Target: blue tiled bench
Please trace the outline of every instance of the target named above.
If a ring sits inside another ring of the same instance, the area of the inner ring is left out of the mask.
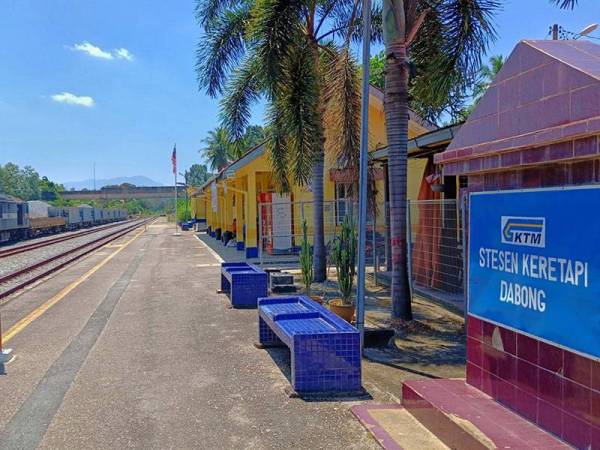
[[[290,349],[292,386],[297,393],[353,393],[361,391],[361,368],[360,337],[357,329],[322,306],[304,296],[288,296],[284,297],[260,298],[258,302],[259,324],[259,339],[262,346],[274,346],[285,345]]]
[[[230,298],[232,306],[242,308],[257,307],[257,298],[267,296],[267,274],[257,267],[251,264],[241,262],[239,263],[221,263],[221,291],[228,294]]]

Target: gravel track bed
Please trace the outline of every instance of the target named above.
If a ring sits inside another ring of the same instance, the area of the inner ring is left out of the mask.
[[[80,233],[88,231],[98,231],[116,224],[117,222],[114,223],[104,224],[76,230],[53,234],[45,236],[42,236],[17,242],[9,245],[4,244],[0,245],[0,251],[15,249],[28,245],[42,243],[46,241],[58,238],[67,237]],[[116,228],[107,228],[110,229],[117,229]]]
[[[133,225],[131,222],[123,225],[65,241],[52,244],[45,247],[6,257],[0,259],[0,277],[17,271],[62,253],[98,239],[124,229]],[[70,258],[75,254],[69,254],[64,258]],[[44,268],[48,266],[44,265]]]
[[[91,246],[86,246],[80,250],[69,254],[63,257],[59,258],[32,271],[30,271],[20,276],[2,284],[0,284],[0,294],[29,280],[40,274],[60,265],[61,264],[67,262],[89,250]],[[122,230],[128,226],[126,224],[122,227],[116,227],[101,235],[106,237],[103,243],[108,243],[111,238],[107,236],[112,232],[117,231],[117,229]],[[85,236],[90,238],[86,241],[90,243],[93,239],[89,236]],[[99,238],[98,234],[93,234],[95,239]],[[92,246],[97,246],[101,242],[97,242]],[[19,269],[11,270],[11,274],[13,272]],[[135,231],[135,228],[129,231]],[[130,222],[129,226],[133,226]],[[65,251],[64,247],[61,251]],[[55,253],[55,254],[60,253],[60,251]],[[4,259],[11,259],[9,257]],[[63,243],[59,243],[58,246]]]

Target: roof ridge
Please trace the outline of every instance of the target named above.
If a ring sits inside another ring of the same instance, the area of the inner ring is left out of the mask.
[[[573,49],[592,57],[600,61],[600,57],[597,56],[585,51],[577,46],[572,45],[573,41],[565,40],[558,41],[548,40],[522,40],[521,42],[538,51],[550,57],[555,60],[560,62],[592,78],[600,81],[600,75],[596,75],[587,71],[579,66],[569,62],[544,49],[537,46],[533,45],[534,42],[559,42],[563,45],[567,45]],[[596,44],[590,43],[589,44],[597,46]]]

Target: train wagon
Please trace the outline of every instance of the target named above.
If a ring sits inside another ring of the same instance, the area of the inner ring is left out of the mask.
[[[22,239],[27,237],[27,229],[29,228],[28,207],[27,203],[14,197],[0,193],[0,243],[9,241]]]
[[[102,210],[101,208],[93,208],[92,213],[94,225],[98,225],[103,223]]]
[[[37,200],[27,201],[28,206],[28,210],[29,218],[45,218],[49,217],[48,210],[52,206],[45,202]]]
[[[29,219],[30,223],[30,226],[28,230],[28,237],[31,238],[38,236],[63,232],[67,230],[67,221],[65,217],[59,216],[57,217],[34,217]]]
[[[67,222],[67,228],[70,230],[80,228],[82,223],[78,207],[49,207],[49,215],[52,217],[64,217]]]
[[[81,225],[85,227],[85,226],[89,226],[93,225],[94,221],[93,220],[93,209],[91,206],[83,204],[78,207],[79,212],[79,216],[81,220]]]

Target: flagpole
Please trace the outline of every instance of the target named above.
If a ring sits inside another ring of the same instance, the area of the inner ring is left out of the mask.
[[[175,188],[174,193],[175,191],[174,205],[175,203],[175,215],[174,219],[175,225],[175,233],[179,232],[178,231],[177,226],[177,173],[175,170],[174,179],[175,183],[174,184]]]

